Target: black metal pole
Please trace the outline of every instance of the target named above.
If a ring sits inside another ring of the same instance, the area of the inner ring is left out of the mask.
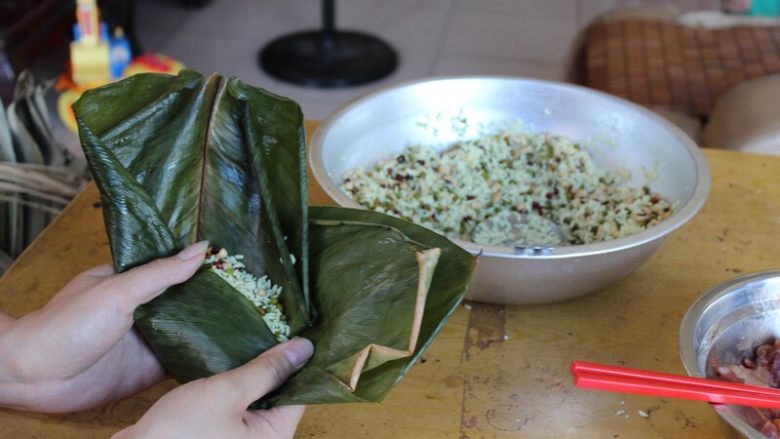
[[[322,5],[323,32],[327,34],[333,33],[335,30],[335,0],[323,0]]]
[[[335,0],[322,0],[322,7],[322,49],[326,51],[333,49],[335,45],[336,34],[335,27]]]

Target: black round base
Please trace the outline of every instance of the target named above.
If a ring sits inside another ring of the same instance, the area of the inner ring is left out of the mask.
[[[396,69],[398,62],[397,54],[388,44],[373,36],[363,33],[347,31],[335,31],[328,33],[320,31],[311,31],[291,34],[277,38],[261,49],[258,56],[261,67],[271,76],[284,81],[302,85],[320,88],[336,88],[368,83],[385,77]]]

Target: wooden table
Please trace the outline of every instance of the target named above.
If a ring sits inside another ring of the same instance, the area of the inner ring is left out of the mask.
[[[470,303],[458,310],[420,362],[382,404],[311,406],[298,429],[298,437],[335,438],[453,438],[721,438],[735,435],[705,403],[585,391],[573,387],[568,370],[571,359],[581,359],[677,373],[684,373],[678,356],[678,328],[682,317],[695,298],[714,285],[743,273],[780,266],[780,246],[775,238],[780,230],[780,159],[718,150],[703,150],[713,172],[712,192],[703,209],[691,222],[673,234],[651,260],[626,279],[598,293],[559,304],[531,306],[504,306]],[[84,268],[111,261],[96,190],[90,185],[18,260],[15,266],[0,280],[0,309],[19,317],[43,305],[65,283]],[[156,399],[176,385],[169,380],[141,394],[98,411],[52,416],[0,409],[0,437],[104,438],[138,419]],[[310,187],[312,203],[330,202],[317,185]]]

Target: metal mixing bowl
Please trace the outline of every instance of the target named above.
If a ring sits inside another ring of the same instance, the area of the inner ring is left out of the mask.
[[[488,246],[459,240],[453,240],[472,253],[481,255],[467,298],[486,302],[520,304],[555,302],[599,290],[632,272],[660,246],[665,236],[691,219],[704,202],[709,189],[710,175],[707,165],[697,147],[682,131],[650,111],[622,99],[581,87],[552,82],[506,77],[461,77],[415,81],[384,89],[347,104],[324,121],[312,138],[310,160],[314,176],[329,196],[342,206],[360,207],[338,188],[346,171],[359,166],[369,167],[380,160],[399,153],[411,144],[438,145],[442,149],[459,140],[473,138],[496,129],[503,123],[520,121],[529,132],[549,132],[564,135],[580,142],[603,168],[630,171],[632,186],[647,184],[677,206],[674,214],[658,225],[636,234],[607,242],[555,248],[515,248]]]
[[[684,366],[689,375],[709,377],[716,377],[712,363],[725,366],[741,363],[742,358],[753,357],[755,348],[780,336],[780,270],[772,270],[739,277],[719,285],[700,297],[691,307],[682,320],[680,332],[680,355]],[[761,422],[756,411],[751,408],[727,405],[715,406],[717,413],[742,434],[749,438],[766,439],[757,429]]]

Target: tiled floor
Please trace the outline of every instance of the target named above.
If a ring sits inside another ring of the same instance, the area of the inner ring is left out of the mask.
[[[203,8],[187,8],[178,0],[138,0],[136,13],[137,27],[144,49],[165,53],[204,73],[219,72],[238,76],[249,83],[292,98],[301,103],[306,118],[321,119],[346,102],[378,88],[404,81],[435,75],[502,74],[562,80],[571,45],[579,29],[600,13],[619,4],[640,3],[628,0],[340,0],[337,4],[337,24],[340,28],[367,31],[383,38],[398,50],[401,61],[398,70],[388,78],[368,85],[336,90],[323,90],[300,87],[276,81],[261,71],[256,61],[258,49],[278,35],[318,26],[320,12],[318,0],[213,0]],[[709,7],[713,0],[688,0],[679,2],[684,9]]]

